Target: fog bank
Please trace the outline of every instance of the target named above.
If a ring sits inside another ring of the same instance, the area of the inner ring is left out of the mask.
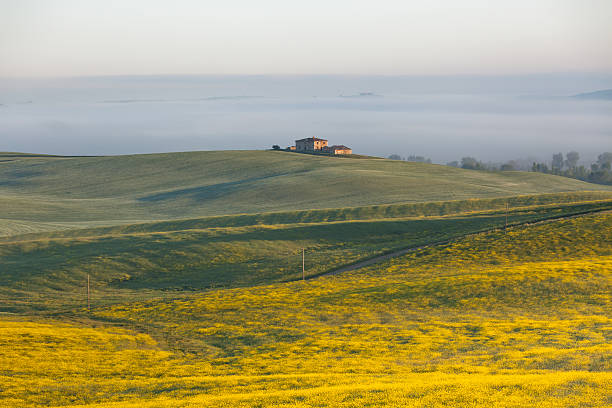
[[[582,100],[568,97],[577,93],[612,88],[612,75],[575,74],[504,77],[459,76],[455,77],[273,76],[177,76],[113,77],[0,81],[0,151],[21,151],[73,155],[101,155],[193,150],[264,149],[276,144],[286,147],[295,139],[315,135],[353,148],[356,153],[384,156],[395,153],[405,156],[415,154],[431,157],[434,162],[444,163],[470,154],[484,160],[502,161],[527,156],[547,160],[553,152],[578,150],[586,161],[606,150],[612,150],[612,101]]]

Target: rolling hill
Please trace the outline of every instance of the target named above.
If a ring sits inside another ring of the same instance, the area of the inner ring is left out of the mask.
[[[4,265],[0,278],[0,311],[51,310],[83,304],[79,294],[88,274],[95,289],[95,304],[106,303],[141,295],[144,290],[148,296],[165,296],[161,291],[195,291],[223,287],[240,287],[294,280],[301,278],[301,249],[307,252],[307,277],[313,277],[365,259],[401,249],[455,239],[470,234],[504,227],[506,222],[513,225],[612,209],[612,193],[578,192],[504,198],[376,206],[214,217],[10,235],[0,238],[0,264]]]
[[[64,157],[8,153],[0,154],[0,227],[3,235],[18,233],[122,224],[156,220],[189,218],[236,214],[367,206],[377,204],[412,203],[575,191],[600,190],[612,191],[609,187],[594,185],[571,179],[535,173],[515,172],[480,172],[420,163],[411,163],[373,158],[333,158],[272,151],[215,151],[102,157]]]
[[[571,97],[578,99],[591,100],[612,100],[612,89],[607,89],[603,90],[600,90],[592,92],[578,94]]]

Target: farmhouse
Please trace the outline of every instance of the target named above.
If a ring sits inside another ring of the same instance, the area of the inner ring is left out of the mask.
[[[309,137],[311,138],[306,138],[295,141],[296,145],[296,151],[311,151],[320,150],[328,145],[328,141],[324,139],[313,137]]]
[[[346,146],[342,145],[338,145],[328,146],[328,141],[325,139],[314,137],[307,138],[301,139],[295,141],[295,146],[291,146],[286,149],[289,150],[293,150],[299,152],[317,152],[328,153],[334,155],[348,155],[352,154],[352,149]]]

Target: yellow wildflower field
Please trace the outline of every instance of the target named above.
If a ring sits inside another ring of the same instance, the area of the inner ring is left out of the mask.
[[[232,289],[219,289],[176,298],[124,303],[94,309],[86,319],[83,311],[74,311],[71,324],[48,317],[42,320],[9,318],[0,321],[0,405],[20,407],[53,406],[120,407],[352,407],[375,406],[406,407],[457,406],[542,407],[611,406],[612,397],[612,214],[600,214],[488,233],[466,237],[451,244],[424,249],[381,264],[348,273],[311,280]]]

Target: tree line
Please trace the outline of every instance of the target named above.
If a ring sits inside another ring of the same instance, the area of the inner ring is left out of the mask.
[[[578,161],[580,157],[578,152],[573,151],[567,153],[564,158],[562,153],[553,154],[550,168],[544,163],[540,163],[534,162],[530,171],[559,175],[578,179],[595,183],[612,185],[612,152],[605,152],[599,155],[596,162],[590,164],[590,166],[578,165]]]
[[[587,166],[578,164],[580,157],[579,153],[574,150],[565,154],[561,153],[553,154],[550,165],[545,162],[522,160],[512,160],[504,163],[482,162],[471,156],[464,157],[459,161],[453,161],[446,164],[449,166],[466,169],[494,171],[508,171],[519,170],[546,173],[573,178],[594,183],[612,185],[612,152],[605,152],[599,155],[596,161]],[[411,155],[407,157],[402,157],[397,154],[393,154],[388,157],[390,159],[417,162],[431,163],[431,160],[422,156]]]
[[[397,154],[392,154],[387,158],[394,160],[401,160],[411,162],[418,162],[431,164],[432,163],[431,159],[427,158],[423,156],[410,155],[406,157],[403,157]]]
[[[587,166],[578,164],[580,157],[579,153],[574,150],[565,154],[561,153],[553,154],[550,166],[547,163],[534,161],[529,168],[525,168],[524,162],[522,165],[516,161],[510,161],[500,165],[492,163],[484,163],[472,157],[463,157],[460,162],[455,161],[446,164],[451,166],[477,170],[503,171],[522,170],[558,175],[590,182],[595,183],[612,185],[612,153],[606,152],[600,154],[595,162]]]

